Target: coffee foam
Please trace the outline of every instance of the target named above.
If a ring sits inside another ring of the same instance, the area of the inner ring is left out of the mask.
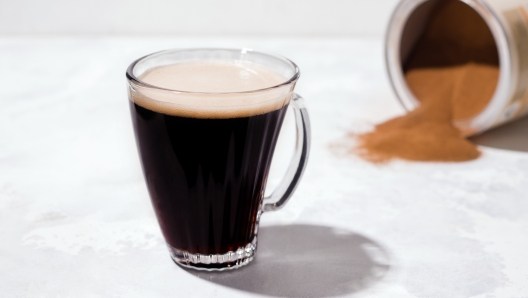
[[[153,68],[140,76],[140,80],[150,85],[171,90],[164,90],[140,86],[130,83],[129,96],[134,103],[153,111],[169,115],[194,118],[239,118],[262,114],[282,108],[289,102],[292,92],[292,85],[254,92],[247,92],[276,86],[287,81],[285,77],[272,69],[261,65],[247,62],[187,62]]]

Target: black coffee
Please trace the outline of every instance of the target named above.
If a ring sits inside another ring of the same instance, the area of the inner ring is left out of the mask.
[[[229,251],[235,251],[253,241],[257,218],[275,146],[286,111],[287,106],[250,117],[209,119],[175,116],[149,110],[130,101],[130,108],[145,179],[158,220],[167,243],[177,249],[200,254],[223,254]]]

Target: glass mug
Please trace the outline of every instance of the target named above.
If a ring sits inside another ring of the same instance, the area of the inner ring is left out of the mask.
[[[277,210],[284,206],[295,190],[306,167],[310,146],[310,121],[302,98],[293,92],[300,73],[298,67],[291,61],[282,57],[249,50],[215,49],[188,49],[163,51],[142,57],[131,64],[127,70],[128,94],[132,120],[144,176],[152,203],[161,229],[173,260],[181,266],[205,270],[221,270],[237,268],[247,264],[253,259],[257,245],[257,235],[260,217],[263,212]],[[190,62],[252,63],[275,71],[285,78],[283,82],[269,88],[239,92],[216,93],[208,92],[190,92],[167,89],[151,85],[141,80],[142,75],[154,68]],[[295,152],[289,168],[283,180],[269,197],[264,197],[264,190],[279,132],[288,106],[292,107],[295,114],[297,135]]]

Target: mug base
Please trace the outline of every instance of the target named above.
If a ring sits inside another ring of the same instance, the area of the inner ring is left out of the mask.
[[[195,254],[189,253],[189,252],[177,249],[167,244],[172,260],[178,265],[187,268],[206,271],[222,271],[236,269],[246,265],[253,260],[256,249],[256,239],[245,246],[240,248],[235,251],[231,251],[224,254],[209,255]]]

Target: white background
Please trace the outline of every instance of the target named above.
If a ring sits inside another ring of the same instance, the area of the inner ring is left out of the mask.
[[[32,0],[0,0],[0,35],[34,34],[148,34],[206,35],[295,36],[299,37],[314,36],[350,37],[361,36],[382,36],[391,12],[398,0],[226,0],[222,1],[208,0],[176,1],[166,0],[50,0],[46,1]]]

